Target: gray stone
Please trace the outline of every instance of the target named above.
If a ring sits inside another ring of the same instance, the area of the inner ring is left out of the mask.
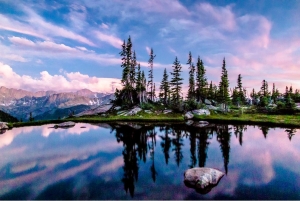
[[[9,128],[10,127],[8,127],[6,122],[0,122],[0,130],[5,130]]]
[[[193,168],[185,171],[184,176],[184,182],[187,187],[193,188],[198,192],[204,194],[208,193],[210,190],[218,184],[220,180],[224,175],[224,173],[216,169],[210,168]]]
[[[185,120],[186,119],[188,119],[188,120],[193,118],[194,116],[190,111],[188,112],[184,115]]]
[[[109,110],[111,109],[112,105],[113,104],[109,104],[105,105],[102,105],[93,109],[85,111],[75,115],[77,117],[88,115],[96,115],[101,113],[105,113]]]
[[[119,106],[118,106],[113,109],[117,111],[121,109],[121,107]]]
[[[207,99],[205,99],[204,103],[207,105],[212,105],[211,101],[210,101]]]
[[[171,110],[164,110],[163,113],[166,114],[171,113],[173,111]]]
[[[60,124],[55,125],[54,127],[57,128],[64,128],[71,127],[75,126],[75,122],[69,121],[68,122],[64,122]]]
[[[193,110],[192,113],[196,115],[210,115],[210,111],[206,109],[199,109],[197,110]]]
[[[220,109],[219,108],[212,105],[207,105],[207,109],[216,111]]]
[[[150,114],[152,114],[152,111],[150,110],[146,110],[143,112]]]

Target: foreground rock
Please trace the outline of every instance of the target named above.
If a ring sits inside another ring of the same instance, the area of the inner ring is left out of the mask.
[[[194,116],[191,112],[187,112],[184,116],[185,119],[189,120],[193,118]]]
[[[172,113],[172,110],[164,110],[163,113],[164,114]]]
[[[210,192],[213,187],[217,186],[220,180],[224,175],[224,173],[218,170],[211,168],[193,168],[185,171],[184,176],[184,182],[186,186],[190,188],[194,188],[198,193],[205,194],[209,192]]]
[[[5,130],[9,128],[10,127],[8,127],[6,122],[0,122],[0,130]]]
[[[193,126],[198,127],[205,127],[209,125],[209,122],[205,121],[198,121],[200,122],[195,122],[193,125]]]
[[[210,111],[206,109],[199,109],[197,110],[193,110],[192,113],[196,115],[210,115]]]
[[[67,121],[69,122],[64,122],[60,124],[55,125],[54,128],[67,128],[75,126],[75,122]]]
[[[89,115],[96,115],[100,114],[105,113],[112,108],[112,104],[105,104],[107,105],[102,105],[93,109],[85,111],[75,115],[77,117],[79,117]]]

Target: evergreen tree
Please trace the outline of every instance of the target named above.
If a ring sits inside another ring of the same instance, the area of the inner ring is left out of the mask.
[[[148,82],[148,86],[150,87],[150,91],[148,92],[149,98],[152,102],[154,99],[154,92],[153,88],[154,90],[153,81],[153,62],[156,55],[153,54],[153,50],[151,47],[150,56],[150,57],[148,61],[149,67],[150,67],[148,79],[149,79]]]
[[[165,68],[162,81],[161,80],[160,90],[160,94],[159,96],[161,101],[165,104],[167,104],[169,91],[170,89],[168,79],[168,75],[166,69],[167,68]]]
[[[211,80],[208,91],[208,96],[207,94],[208,99],[214,99],[214,91],[212,82]]]
[[[199,56],[198,57],[197,63],[196,65],[197,69],[196,76],[196,89],[197,99],[198,101],[206,97],[205,90],[205,88],[207,84],[206,74],[205,76],[206,71],[204,67],[203,61],[201,60]]]
[[[239,99],[242,104],[246,101],[246,98],[243,87],[242,86],[242,78],[240,73],[238,76],[237,85],[238,91],[238,95]]]
[[[189,54],[189,55],[187,63],[189,66],[189,86],[187,98],[189,100],[194,100],[195,96],[195,77],[194,79],[195,75],[195,67],[192,62],[192,56],[190,51]]]
[[[228,73],[226,69],[226,64],[225,59],[224,57],[223,62],[222,69],[221,80],[219,84],[219,92],[218,96],[219,98],[219,102],[226,104],[224,105],[226,106],[227,102],[228,104],[230,100],[229,97],[229,93],[228,88],[229,86]]]
[[[136,86],[133,85],[135,85],[136,77],[135,78],[136,74],[136,65],[137,67],[136,54],[134,50],[130,66],[129,79],[131,89],[132,89]]]
[[[147,102],[146,89],[146,78],[143,70],[142,72],[142,76],[141,77],[142,83],[141,88],[142,98],[142,102]]]
[[[140,68],[140,64],[138,64],[138,66],[136,76],[136,90],[139,98],[139,102],[142,103],[142,84],[143,86],[142,74]]]
[[[180,82],[184,79],[182,79],[180,74],[182,71],[181,72],[182,67],[180,63],[176,57],[172,67],[173,67],[173,72],[171,72],[172,77],[173,76],[170,82],[171,92],[171,100],[173,104],[178,104],[181,98],[181,91],[182,87],[180,86],[184,83]]]
[[[124,87],[127,85],[127,80],[128,80],[127,78],[129,73],[129,69],[126,63],[126,46],[125,39],[122,45],[122,51],[119,53],[122,58],[122,60],[121,58],[122,62],[121,66],[123,69],[121,82]]]
[[[264,97],[268,97],[269,96],[268,85],[267,81],[265,80],[263,80],[262,83],[260,94],[260,95]]]

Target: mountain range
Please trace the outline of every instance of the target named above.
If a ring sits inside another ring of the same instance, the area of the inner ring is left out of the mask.
[[[83,112],[83,111],[94,108],[101,105],[109,103],[111,99],[114,99],[114,94],[102,93],[93,92],[87,89],[79,90],[75,92],[65,92],[45,91],[41,91],[33,92],[20,89],[7,88],[2,86],[0,89],[0,110],[1,110],[15,117],[20,120],[27,121],[31,112],[35,120],[41,120],[63,118],[67,116],[72,112],[77,113]]]

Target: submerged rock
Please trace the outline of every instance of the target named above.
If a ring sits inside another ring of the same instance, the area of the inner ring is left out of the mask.
[[[184,182],[186,186],[190,188],[194,188],[198,193],[205,194],[209,192],[210,192],[213,187],[217,186],[220,180],[224,175],[224,173],[218,170],[211,168],[193,168],[185,171],[184,176]]]
[[[69,121],[68,122],[64,122],[60,124],[55,125],[54,128],[66,128],[75,126],[75,122]]]

